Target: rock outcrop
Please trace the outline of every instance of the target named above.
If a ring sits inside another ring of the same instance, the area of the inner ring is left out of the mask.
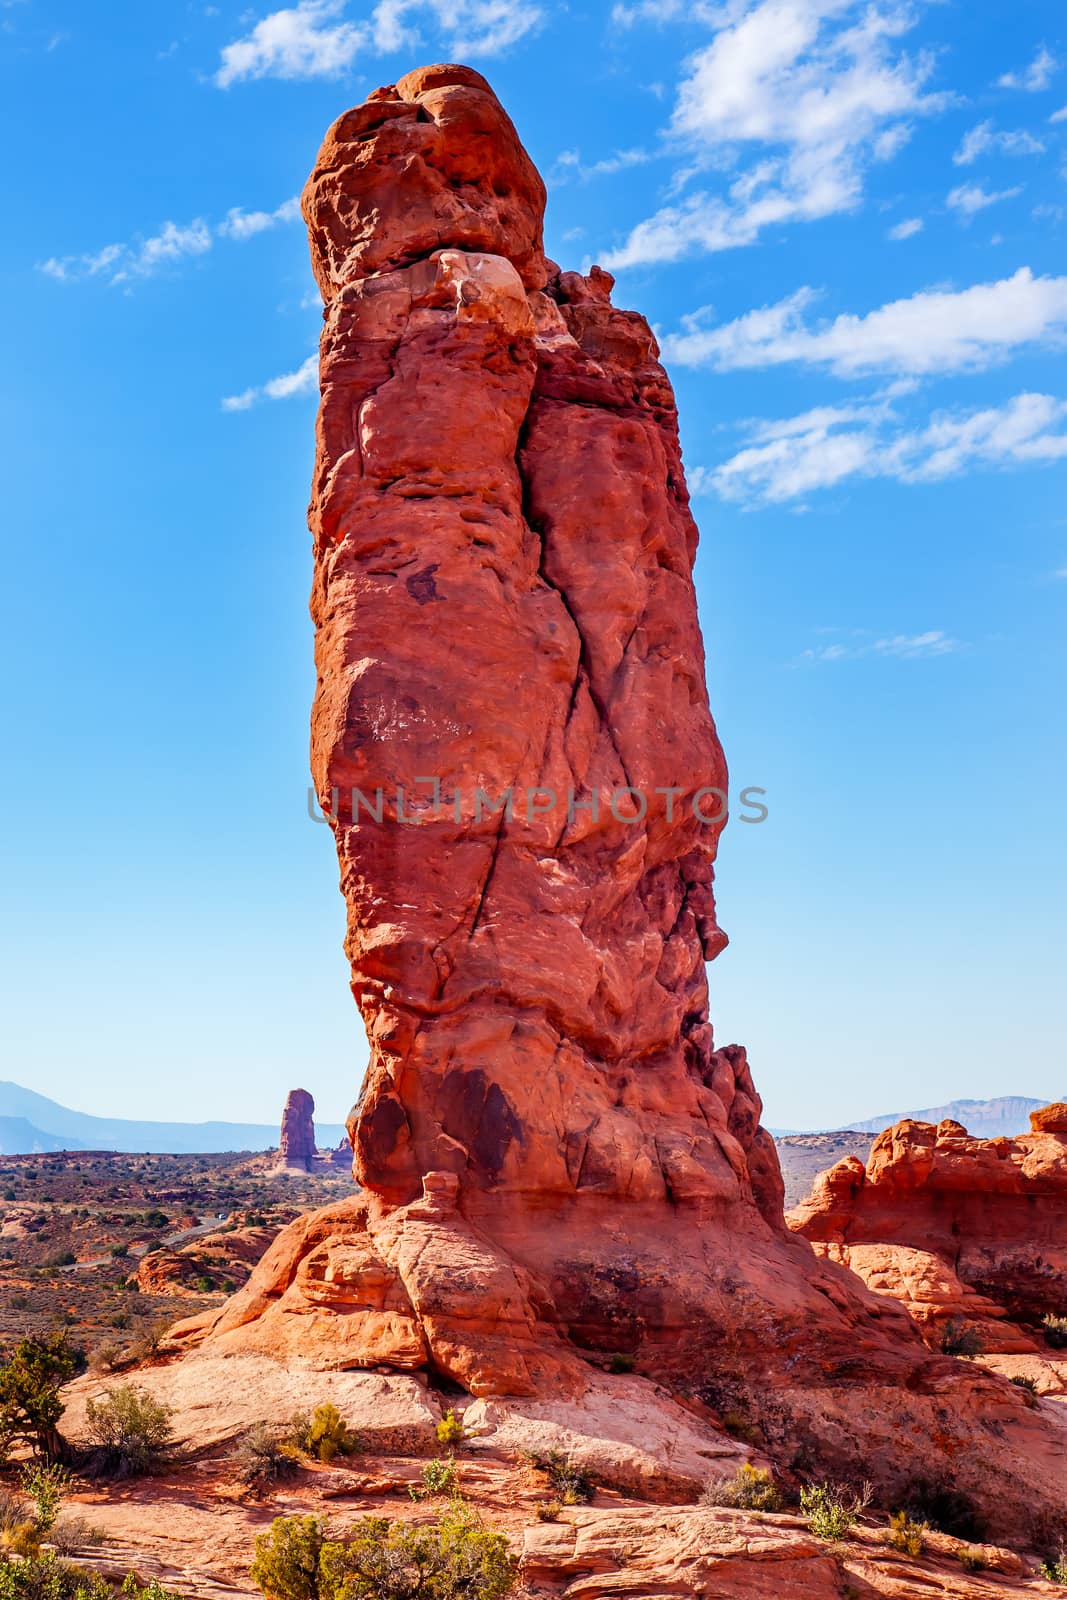
[[[310,1172],[316,1152],[314,1121],[314,1099],[308,1091],[299,1088],[289,1091],[282,1116],[278,1157],[278,1166],[289,1171]]]
[[[664,1408],[683,1401],[714,1460],[729,1412],[781,1467],[876,1475],[883,1484],[954,1465],[957,1482],[1013,1517],[1046,1499],[1057,1444],[1007,1383],[927,1352],[908,1316],[784,1227],[782,1178],[743,1048],[714,1045],[705,964],[722,950],[711,869],[725,813],[726,767],[709,708],[692,573],[697,539],[681,465],[674,398],[646,320],[612,305],[609,274],[562,272],[542,251],[543,184],[485,79],[463,66],[414,71],[342,116],[329,131],[302,201],[325,307],[312,524],[318,681],[311,724],[315,790],[334,832],[348,914],[347,953],[372,1052],[366,1083],[348,1124],[360,1194],[291,1224],[221,1314],[177,1330],[186,1341],[208,1332],[205,1355],[268,1356],[330,1368],[423,1370],[509,1407],[587,1397],[596,1367],[633,1365],[634,1375],[594,1378]],[[979,1413],[1012,1432],[991,1465],[974,1420]]]
[[[1059,1103],[1031,1112],[1031,1133],[1015,1138],[975,1139],[956,1121],[932,1125],[906,1119],[877,1137],[866,1164],[848,1156],[819,1177],[810,1196],[789,1214],[790,1225],[812,1243],[819,1254],[851,1267],[873,1290],[902,1302],[936,1345],[949,1321],[973,1325],[982,1348],[991,1352],[1021,1352],[1040,1348],[1042,1317],[1063,1314],[1067,1304],[1067,1105]]]

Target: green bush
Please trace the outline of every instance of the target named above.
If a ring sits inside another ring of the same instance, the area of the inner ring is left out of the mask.
[[[57,1426],[64,1409],[59,1389],[76,1371],[79,1358],[64,1333],[57,1333],[47,1340],[23,1337],[0,1363],[0,1457],[4,1456],[14,1440],[24,1441],[38,1457],[46,1461],[62,1460],[66,1448]]]
[[[444,1600],[499,1600],[515,1586],[516,1568],[505,1536],[486,1527],[478,1516],[465,1507],[455,1507],[431,1526],[368,1518],[355,1525],[335,1567],[331,1559],[327,1569],[337,1572],[332,1600]]]
[[[505,1537],[489,1529],[466,1507],[456,1507],[431,1524],[415,1524],[368,1517],[355,1524],[344,1541],[328,1539],[323,1523],[314,1517],[275,1519],[270,1531],[257,1539],[251,1578],[269,1600],[416,1600],[500,1600],[515,1584],[515,1566]]]
[[[608,1372],[614,1374],[624,1374],[634,1371],[635,1357],[630,1353],[616,1352],[611,1357],[608,1364]]]
[[[60,1464],[47,1465],[33,1464],[23,1468],[21,1475],[21,1485],[23,1492],[34,1506],[34,1521],[41,1535],[48,1533],[55,1524],[64,1495],[70,1483],[70,1473]]]
[[[1067,1586],[1067,1552],[1061,1549],[1058,1555],[1046,1559],[1042,1564],[1042,1574],[1045,1579],[1051,1582]]]
[[[950,1318],[943,1328],[940,1341],[940,1349],[943,1354],[954,1357],[973,1357],[982,1353],[983,1343],[979,1331],[974,1325],[962,1323]]]
[[[312,1417],[301,1414],[294,1416],[291,1423],[291,1442],[303,1453],[328,1464],[339,1455],[352,1455],[360,1449],[358,1435],[351,1432],[333,1403],[323,1403],[316,1407]]]
[[[534,1505],[535,1515],[539,1521],[553,1523],[558,1521],[563,1509],[562,1503],[558,1500],[549,1500],[545,1501],[536,1501]]]
[[[912,1520],[906,1511],[902,1510],[891,1514],[888,1541],[892,1548],[913,1558],[922,1556],[925,1546],[926,1524]]]
[[[528,1462],[545,1475],[563,1506],[573,1506],[591,1501],[595,1493],[595,1484],[592,1478],[580,1469],[560,1451],[553,1450],[546,1453],[529,1452],[524,1456]]]
[[[453,1459],[435,1458],[424,1464],[422,1471],[422,1487],[411,1486],[408,1491],[413,1501],[443,1496],[452,1496],[458,1492],[457,1468]]]
[[[1042,1325],[1045,1340],[1052,1348],[1067,1348],[1067,1316],[1049,1314],[1044,1317]]]
[[[150,1472],[161,1464],[172,1437],[171,1408],[155,1399],[148,1391],[130,1383],[121,1383],[98,1399],[90,1398],[86,1406],[86,1424],[88,1440],[94,1448],[91,1470],[103,1474],[124,1477]]]
[[[252,1580],[270,1600],[325,1600],[336,1592],[335,1587],[323,1583],[322,1562],[323,1551],[327,1543],[324,1525],[318,1518],[309,1515],[302,1518],[276,1517],[269,1532],[258,1537],[255,1546],[255,1557],[250,1570]]]
[[[17,1562],[0,1562],[0,1600],[115,1600],[115,1591],[104,1579],[67,1562],[50,1551],[42,1555],[31,1555]],[[182,1600],[178,1594],[165,1588],[156,1581],[143,1585],[134,1574],[129,1573],[122,1584],[121,1593],[125,1600]]]
[[[845,1539],[861,1513],[870,1503],[873,1491],[870,1484],[865,1483],[859,1492],[844,1484],[826,1482],[803,1486],[800,1492],[801,1511],[808,1517],[811,1530],[817,1537],[830,1541]]]
[[[462,1421],[455,1416],[454,1410],[449,1409],[442,1420],[436,1425],[436,1436],[439,1443],[446,1446],[454,1446],[462,1442],[466,1436]]]
[[[701,1503],[705,1505],[771,1512],[783,1510],[783,1498],[768,1470],[757,1468],[750,1463],[746,1463],[738,1469],[733,1478],[721,1478],[710,1480],[701,1496]]]

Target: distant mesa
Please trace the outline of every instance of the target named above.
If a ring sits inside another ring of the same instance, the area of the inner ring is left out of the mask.
[[[1030,1113],[1048,1104],[1047,1098],[1040,1099],[1021,1096],[1002,1096],[986,1100],[958,1099],[942,1105],[907,1112],[897,1112],[877,1116],[866,1121],[854,1121],[834,1132],[848,1131],[878,1134],[904,1120],[928,1123],[934,1125],[947,1121],[959,1123],[975,1138],[1015,1137],[1030,1132]]]

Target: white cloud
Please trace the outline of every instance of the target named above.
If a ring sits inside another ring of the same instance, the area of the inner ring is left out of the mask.
[[[907,9],[891,0],[872,5],[853,0],[736,0],[702,16],[716,27],[712,41],[688,59],[668,133],[688,161],[677,182],[680,187],[702,169],[734,167],[741,151],[753,150],[756,164],[729,181],[723,193],[704,190],[664,207],[634,228],[622,246],[604,256],[606,266],[617,268],[678,259],[697,250],[716,251],[752,243],[767,227],[828,216],[860,205],[866,169],[873,160],[889,159],[910,136],[912,118],[940,108],[946,98],[924,91],[934,63],[929,55],[908,56],[896,43],[915,21]]]
[[[264,400],[275,400],[313,394],[318,391],[319,377],[319,356],[314,352],[295,370],[268,380],[262,385],[250,387],[238,394],[224,398],[221,403],[223,410],[229,412],[244,411]]]
[[[918,634],[899,634],[880,639],[870,639],[865,642],[844,644],[837,642],[803,650],[800,662],[822,663],[876,656],[899,659],[925,659],[956,653],[963,647],[960,641],[948,635],[942,630],[929,630]],[[851,637],[865,630],[849,630]]]
[[[706,327],[707,312],[699,312],[683,321],[683,332],[664,335],[660,341],[665,359],[689,366],[708,365],[720,371],[774,366],[794,362],[824,366],[843,378],[878,372],[919,375],[986,368],[1024,344],[1060,344],[1067,333],[1067,277],[1035,277],[1029,268],[1021,268],[1011,277],[959,290],[933,288],[887,304],[862,316],[846,313],[820,325],[809,325],[804,316],[816,293],[804,287],[776,304],[752,311],[717,327]]]
[[[288,79],[337,76],[348,67],[361,47],[368,41],[366,28],[345,20],[333,21],[344,10],[344,0],[301,0],[298,5],[275,12],[258,21],[248,34],[222,48],[221,63],[214,80],[219,87],[226,87],[239,80],[269,76]]]
[[[959,211],[966,219],[988,207],[1014,197],[1021,193],[1021,186],[1017,186],[1001,191],[987,192],[979,185],[965,184],[952,189],[947,196],[947,203],[950,208]]]
[[[293,196],[271,212],[259,211],[248,212],[239,206],[229,209],[225,220],[217,226],[217,233],[240,242],[279,224],[300,220],[300,197]]]
[[[616,152],[611,156],[587,165],[582,163],[579,150],[574,149],[563,151],[557,158],[555,167],[549,181],[552,186],[558,187],[567,181],[572,172],[585,181],[602,176],[608,176],[649,162],[654,158],[652,153],[641,148],[633,148]]]
[[[916,235],[923,229],[924,225],[922,218],[911,218],[903,220],[889,229],[887,236],[890,240],[900,242]]]
[[[941,480],[975,467],[997,468],[1067,460],[1067,403],[1046,395],[1023,392],[999,407],[936,414],[921,428],[904,427],[884,399],[861,407],[821,408],[781,422],[749,424],[749,442],[721,465],[693,475],[695,492],[715,492],[722,498],[750,506],[766,503],[782,503],[849,480],[888,478],[911,484]]]
[[[428,12],[457,59],[499,54],[539,24],[542,12],[532,0],[469,0],[460,8],[446,0],[379,0],[366,20],[353,21],[346,18],[347,0],[299,0],[298,4],[273,12],[256,23],[247,34],[225,46],[213,81],[223,89],[238,81],[267,78],[294,79],[331,78],[343,75],[362,51],[389,53],[418,46],[421,37],[411,18]]]
[[[990,119],[977,125],[966,134],[952,159],[955,165],[971,165],[979,156],[995,151],[1003,154],[1019,156],[1042,153],[1046,146],[1026,130],[996,130]]]
[[[1059,63],[1043,44],[1028,67],[1021,73],[1008,72],[996,79],[999,87],[1023,90],[1029,92],[1039,92],[1048,88]]]
[[[207,254],[217,237],[241,242],[277,225],[300,219],[299,200],[294,196],[270,212],[259,211],[249,212],[240,207],[232,207],[224,220],[213,227],[200,217],[185,225],[165,222],[157,234],[127,243],[114,243],[97,252],[51,258],[39,264],[39,270],[60,281],[82,280],[106,274],[112,284],[127,282],[133,278],[146,277],[184,258]]]
[[[1067,104],[1059,110],[1051,115],[1049,119],[1050,123],[1058,123],[1063,121],[1067,121]]]

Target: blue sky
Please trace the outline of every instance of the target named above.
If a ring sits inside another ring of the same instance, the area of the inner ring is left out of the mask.
[[[295,202],[328,122],[371,89],[428,60],[467,59],[490,77],[549,183],[548,252],[567,267],[599,261],[617,273],[616,301],[653,321],[676,386],[701,542],[697,574],[712,701],[735,781],[768,790],[769,821],[726,829],[719,876],[720,915],[733,944],[710,970],[717,1039],[747,1042],[772,1126],[817,1127],[964,1095],[1064,1094],[1064,611],[1067,604],[1067,19],[1055,2],[780,0],[569,7],[546,0],[324,0],[287,7],[107,0],[0,0],[0,114],[6,235],[2,286],[5,784],[4,1075],[99,1114],[274,1119],[290,1086],[312,1088],[324,1118],[341,1119],[357,1090],[366,1048],[348,989],[332,843],[305,815],[312,668],[306,507],[313,444],[316,301]]]

